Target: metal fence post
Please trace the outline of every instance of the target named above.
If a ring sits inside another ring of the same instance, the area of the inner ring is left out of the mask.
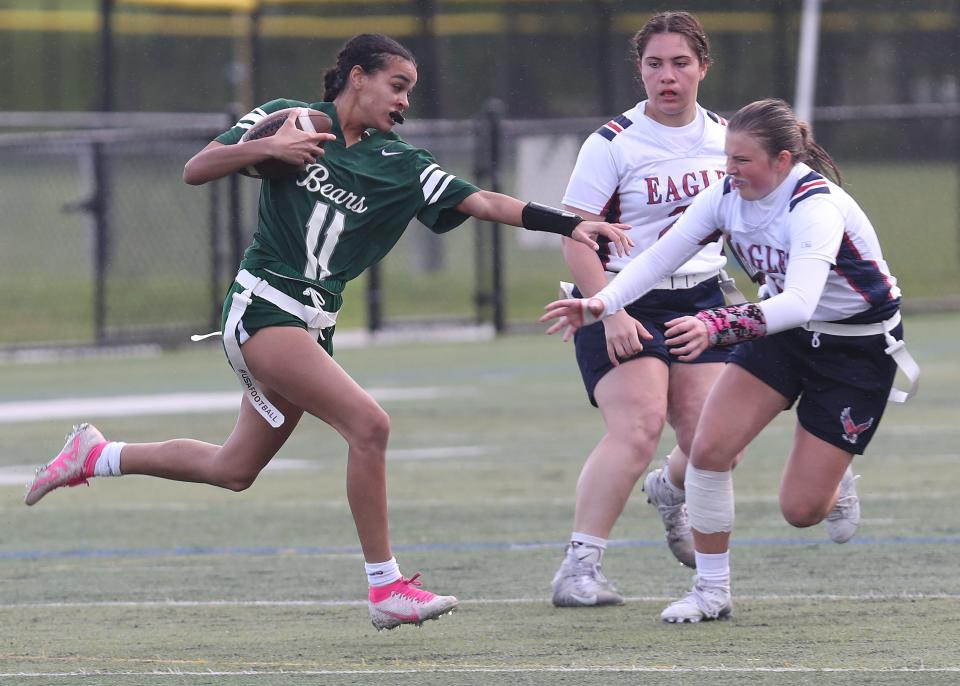
[[[93,274],[93,338],[96,344],[106,344],[106,285],[110,251],[110,230],[109,223],[110,197],[106,164],[104,157],[104,144],[99,142],[90,142],[84,149],[84,153],[80,160],[80,169],[88,191],[82,198],[62,204],[63,213],[82,212],[88,216],[92,244],[91,251]]]
[[[598,102],[601,112],[613,112],[615,108],[614,90],[612,81],[611,66],[613,62],[613,47],[616,43],[613,36],[613,10],[609,0],[593,0],[593,12],[596,25],[595,32],[594,46],[596,57],[596,73],[599,87]]]
[[[115,67],[114,40],[114,0],[100,0],[99,6],[100,30],[98,35],[99,47],[100,74],[98,84],[98,99],[97,106],[101,112],[113,112],[115,87],[114,80]]]
[[[241,261],[244,247],[243,242],[243,234],[241,225],[243,214],[241,207],[240,188],[240,174],[234,173],[227,176],[227,201],[228,225],[227,236],[229,248],[228,254],[231,262],[230,269],[238,269]],[[244,115],[243,104],[238,102],[234,102],[229,105],[226,114],[227,122],[227,129]]]
[[[489,231],[490,241],[488,253],[485,237],[487,233],[483,224],[478,227],[475,252],[476,282],[474,297],[477,309],[477,323],[483,323],[488,307],[492,312],[492,319],[496,333],[502,333],[505,329],[505,316],[503,296],[502,231],[500,223],[492,222]],[[475,175],[478,181],[494,192],[501,192],[500,174],[502,135],[502,123],[505,107],[500,99],[491,99],[487,103],[482,116],[477,123],[477,146],[475,154]]]
[[[209,183],[209,212],[208,216],[209,230],[210,264],[210,278],[209,282],[211,307],[209,321],[211,328],[219,330],[220,308],[218,301],[222,294],[223,286],[221,280],[222,265],[221,228],[221,182]]]
[[[367,327],[370,332],[375,332],[381,329],[383,325],[382,308],[382,279],[381,264],[377,263],[370,266],[367,270]]]
[[[106,317],[107,313],[106,298],[107,273],[111,252],[111,235],[109,219],[110,197],[107,166],[103,143],[93,143],[91,147],[92,156],[93,190],[89,203],[89,210],[92,214],[95,234],[94,249],[94,327],[96,343],[101,344],[106,343]]]
[[[503,333],[505,329],[505,313],[504,298],[502,228],[499,223],[494,222],[491,227],[492,233],[491,255],[492,279],[492,298],[494,327],[497,333]],[[502,125],[505,109],[505,102],[494,100],[489,103],[487,111],[490,129],[490,159],[491,191],[501,192],[500,174],[501,170]]]

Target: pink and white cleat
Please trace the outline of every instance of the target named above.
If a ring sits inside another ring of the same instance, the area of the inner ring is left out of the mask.
[[[36,503],[50,491],[63,486],[71,487],[88,483],[87,479],[92,476],[97,458],[106,444],[106,440],[99,430],[86,422],[73,427],[72,431],[67,435],[65,445],[59,454],[47,464],[37,469],[34,479],[28,486],[24,502],[28,507]]]
[[[421,573],[417,573],[409,579],[402,578],[388,585],[369,587],[368,607],[372,623],[377,630],[392,629],[403,624],[412,624],[420,627],[424,621],[435,619],[456,609],[458,602],[457,598],[452,596],[440,596],[428,591],[417,588],[422,584],[418,579]]]

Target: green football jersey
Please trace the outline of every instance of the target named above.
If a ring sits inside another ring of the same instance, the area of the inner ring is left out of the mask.
[[[290,107],[308,107],[325,112],[334,120],[332,132],[338,139],[324,144],[324,155],[291,179],[262,179],[258,215],[258,227],[251,245],[246,249],[241,268],[267,269],[283,276],[314,282],[330,292],[341,294],[346,283],[383,258],[393,248],[414,216],[436,233],[446,232],[460,225],[468,216],[453,209],[465,198],[480,189],[442,169],[428,151],[411,146],[394,133],[376,132],[347,148],[333,102],[307,103],[279,98],[253,110],[215,140],[224,144],[237,144],[244,133],[271,112]]]

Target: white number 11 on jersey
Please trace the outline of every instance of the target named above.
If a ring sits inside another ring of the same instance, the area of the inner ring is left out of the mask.
[[[306,277],[319,280],[324,279],[330,276],[329,264],[331,256],[339,240],[345,225],[345,215],[334,208],[331,213],[331,209],[326,203],[316,202],[306,225],[307,230],[306,239],[306,265],[304,273]],[[332,216],[328,223],[328,214]],[[321,245],[321,235],[323,235],[323,240]]]

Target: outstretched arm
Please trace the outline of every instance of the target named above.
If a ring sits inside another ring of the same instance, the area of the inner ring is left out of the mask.
[[[548,328],[547,334],[564,330],[563,340],[568,340],[576,330],[593,322],[611,316],[623,307],[648,292],[660,278],[671,273],[700,249],[698,243],[683,236],[675,227],[662,238],[630,262],[611,282],[592,297],[577,299],[564,299],[551,302],[545,307],[546,313],[540,318],[541,322],[557,321]]]
[[[595,321],[610,316],[652,289],[661,278],[672,273],[699,250],[702,245],[715,239],[716,227],[719,223],[712,208],[707,206],[704,201],[710,198],[712,191],[708,189],[699,195],[670,230],[652,246],[633,259],[608,285],[588,299],[567,299],[555,301],[547,305],[545,314],[540,318],[540,322],[554,322],[546,332],[550,334],[564,330],[564,340],[568,340],[574,331]]]
[[[546,231],[565,235],[596,250],[600,248],[595,239],[599,236],[604,236],[614,245],[618,254],[626,255],[633,244],[624,232],[629,226],[622,224],[613,224],[597,221],[585,221],[576,215],[532,203],[525,203],[508,195],[482,190],[468,196],[455,208],[461,212],[483,220],[493,221],[534,230]]]
[[[578,299],[564,299],[551,302],[545,308],[546,312],[538,321],[545,323],[553,322],[545,332],[549,335],[563,330],[563,341],[569,341],[573,336],[576,330],[594,323],[600,320],[604,314],[605,303],[597,298],[582,298]]]

